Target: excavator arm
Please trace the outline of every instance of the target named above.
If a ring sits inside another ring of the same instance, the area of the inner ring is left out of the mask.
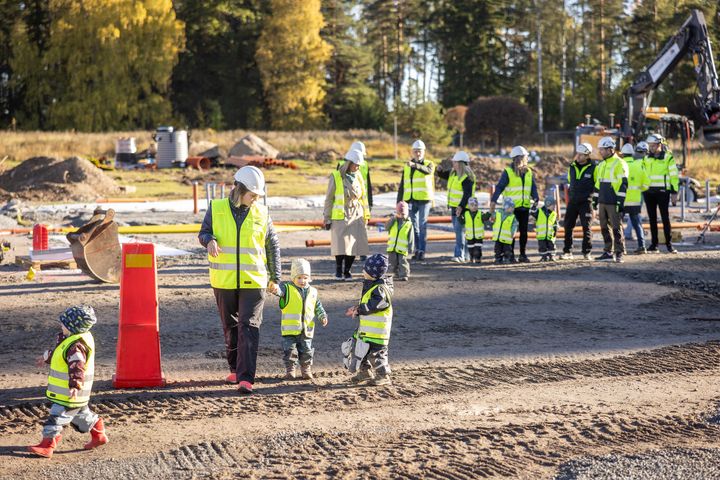
[[[653,92],[688,53],[692,56],[698,89],[695,99],[696,106],[702,111],[706,123],[702,128],[705,139],[711,143],[720,143],[720,89],[717,72],[714,62],[711,43],[703,13],[698,10],[693,10],[690,16],[671,39],[666,44],[648,68],[638,74],[626,94],[626,115],[622,134],[628,140],[632,139],[642,132],[645,120],[645,114],[650,104]]]

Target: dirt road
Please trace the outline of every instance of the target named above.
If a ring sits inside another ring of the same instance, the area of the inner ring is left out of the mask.
[[[305,234],[282,234],[285,273],[293,256],[305,256],[313,264],[316,286],[330,317],[330,326],[319,331],[315,342],[317,381],[282,381],[279,314],[274,296],[266,304],[259,364],[261,376],[254,395],[243,398],[221,382],[226,372],[221,329],[207,278],[206,261],[193,236],[155,236],[146,238],[193,252],[190,256],[160,259],[159,278],[162,361],[169,384],[164,389],[115,391],[111,388],[118,315],[118,287],[93,283],[83,276],[48,275],[33,283],[23,281],[24,273],[2,266],[0,288],[0,478],[304,478],[477,478],[482,477],[569,478],[566,465],[574,459],[613,454],[640,454],[658,449],[681,448],[690,451],[714,448],[720,438],[720,427],[715,420],[720,389],[720,249],[681,247],[681,255],[631,256],[621,265],[577,261],[550,265],[476,266],[447,263],[450,244],[432,244],[427,263],[413,264],[410,282],[396,285],[394,326],[390,353],[394,376],[390,387],[349,387],[339,359],[339,345],[351,332],[354,324],[342,314],[359,296],[360,282],[333,282],[328,249],[308,250],[301,246]],[[105,418],[111,443],[93,452],[81,451],[86,437],[68,428],[55,457],[49,461],[29,457],[22,447],[38,440],[46,409],[42,397],[47,373],[32,366],[32,359],[53,342],[56,315],[70,304],[81,301],[94,305],[101,319],[94,331],[99,353],[92,407]]]

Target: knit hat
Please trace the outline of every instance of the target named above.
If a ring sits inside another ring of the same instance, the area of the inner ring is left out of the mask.
[[[503,207],[504,210],[512,208],[514,209],[515,207],[515,203],[513,199],[509,197],[504,198]]]
[[[368,257],[365,263],[363,268],[366,273],[374,279],[378,279],[382,277],[387,273],[388,269],[388,257],[383,254],[378,253],[372,255]]]
[[[291,265],[291,279],[293,280],[297,277],[301,275],[306,275],[311,276],[311,268],[309,262],[304,259],[300,258],[298,259],[293,259]]]
[[[401,201],[397,203],[396,208],[396,212],[403,215],[404,216],[408,216],[409,212],[409,207],[408,203],[404,201]]]
[[[473,196],[469,197],[467,205],[468,205],[468,207],[472,206],[479,207],[479,202],[477,198]]]
[[[59,317],[59,321],[73,334],[78,334],[87,332],[95,324],[97,320],[95,312],[91,306],[85,305],[79,305],[67,308]]]
[[[547,195],[544,200],[544,205],[548,208],[555,206],[556,202],[555,196],[553,195]]]

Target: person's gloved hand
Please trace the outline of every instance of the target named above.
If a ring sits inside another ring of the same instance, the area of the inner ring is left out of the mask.
[[[529,213],[533,215],[537,213],[538,209],[538,202],[534,202],[531,206]]]
[[[481,214],[481,219],[483,222],[484,223],[490,221],[492,214],[489,212],[485,212]]]
[[[624,209],[624,202],[620,201],[619,200],[616,204],[616,211],[619,213],[623,213]]]
[[[676,192],[672,192],[670,196],[672,206],[676,206],[677,204],[678,195]]]
[[[332,223],[330,222],[328,222],[324,224],[324,229],[326,230],[330,230],[331,228]]]
[[[592,208],[593,210],[597,210],[598,208],[598,197],[593,197],[592,202]]]

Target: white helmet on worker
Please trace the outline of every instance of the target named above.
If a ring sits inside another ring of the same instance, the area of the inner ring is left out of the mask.
[[[469,156],[468,155],[465,151],[457,151],[452,158],[453,163],[454,162],[462,162],[468,164],[470,160]]]
[[[529,152],[522,146],[518,145],[513,147],[510,153],[510,157],[514,159],[514,158],[522,156],[529,156]]]
[[[621,154],[628,156],[629,156],[633,155],[634,151],[635,151],[633,145],[629,142],[624,144],[621,150]]]
[[[265,181],[264,176],[261,170],[254,166],[244,166],[237,171],[234,176],[235,181],[245,186],[252,193],[263,196],[265,195]]]
[[[639,141],[635,148],[635,151],[641,153],[646,153],[649,151],[649,147],[648,143],[644,141]]]
[[[611,137],[607,136],[600,139],[597,145],[599,149],[602,148],[607,148],[614,149],[616,148],[616,144],[615,140]]]
[[[301,275],[306,275],[311,276],[311,270],[310,263],[306,260],[301,258],[297,258],[292,260],[291,267],[291,278],[293,280],[297,277]]]
[[[589,155],[591,155],[593,150],[592,146],[588,143],[580,143],[576,148],[576,152],[580,154]]]
[[[414,141],[411,148],[414,150],[423,150],[423,152],[426,148],[426,147],[423,141],[418,139],[419,140]]]
[[[351,145],[348,151],[355,150],[359,150],[365,158],[366,155],[367,156],[366,148],[363,142],[361,141],[356,141],[351,144]]]
[[[657,134],[652,134],[647,137],[646,142],[649,144],[657,144],[662,143],[664,139],[662,135],[655,133]]]
[[[348,161],[357,165],[362,165],[364,161],[364,155],[360,150],[356,149],[351,149],[353,150],[348,151],[344,158]]]

